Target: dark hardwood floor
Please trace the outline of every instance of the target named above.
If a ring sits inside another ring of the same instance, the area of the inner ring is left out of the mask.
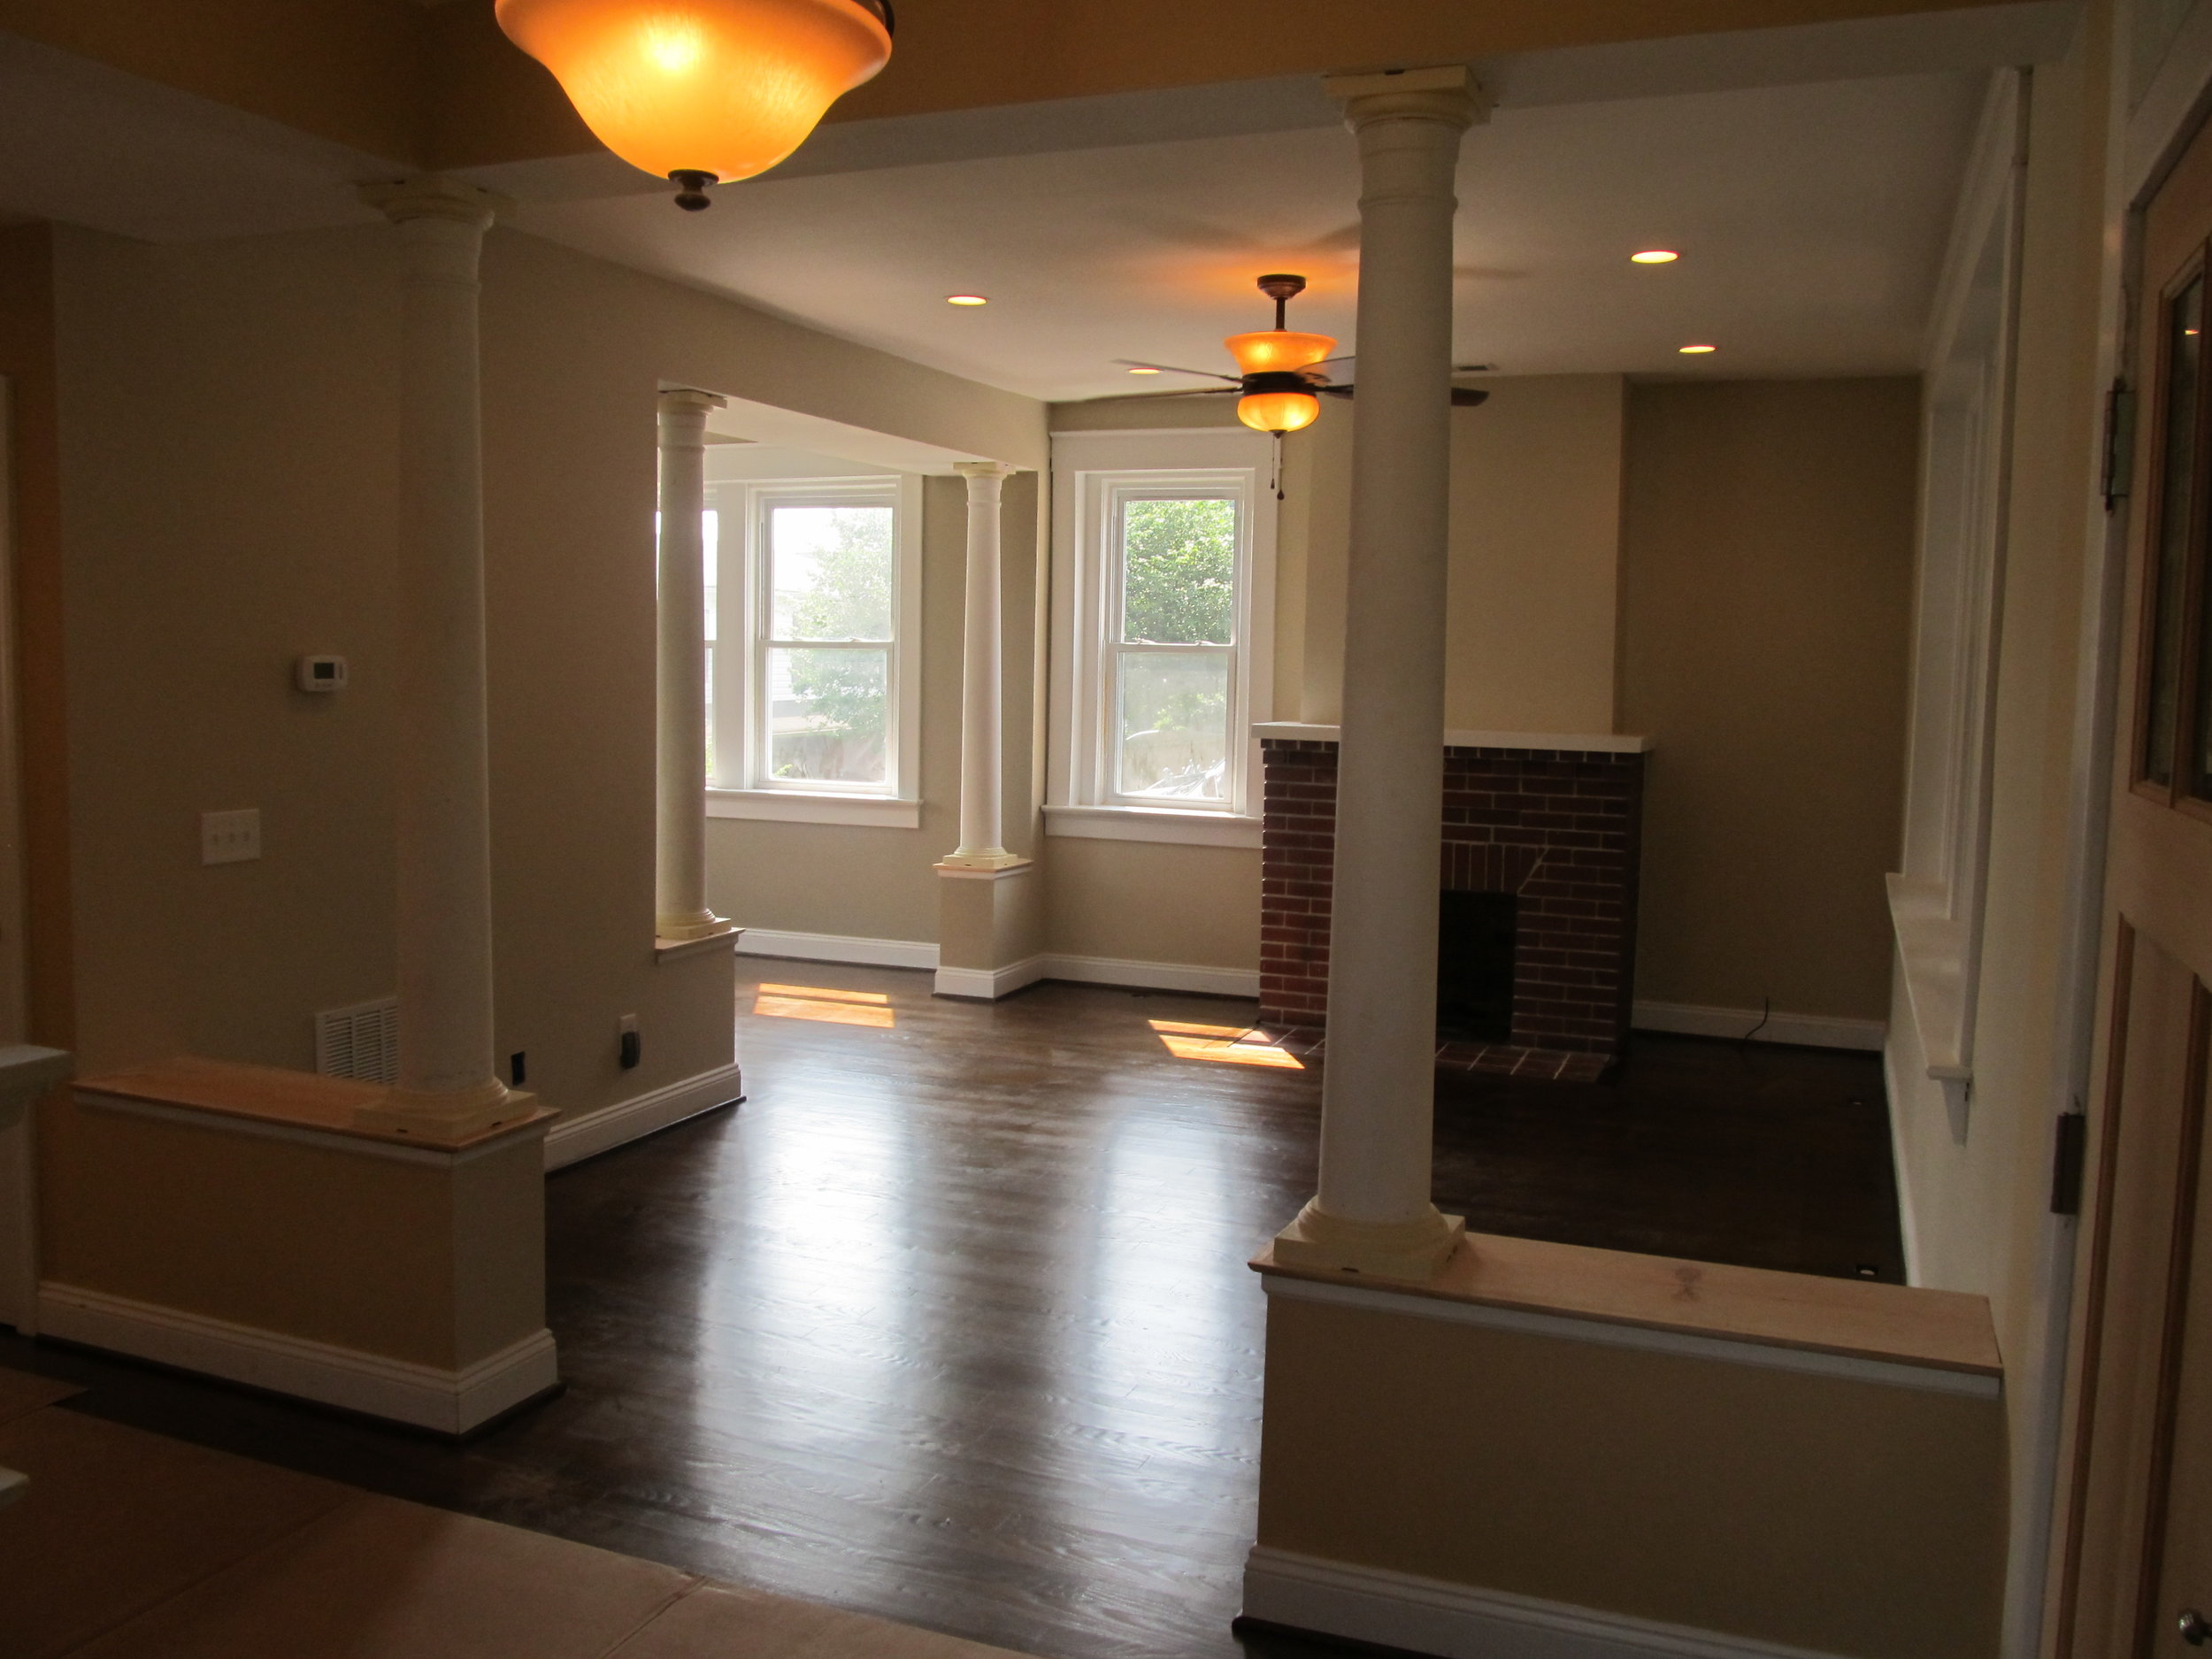
[[[460,1446],[52,1345],[0,1335],[0,1363],[87,1382],[75,1408],[383,1491],[1047,1656],[1234,1659],[1238,1572],[1251,1535],[1258,1431],[1262,1294],[1243,1262],[1310,1194],[1318,1092],[1310,1071],[1172,1056],[1147,1022],[1240,1027],[1250,1003],[1045,984],[995,1006],[935,1000],[925,974],[769,962],[748,978],[886,998],[881,1004],[799,997],[795,1011],[892,1019],[888,1026],[755,1014],[749,984],[739,1018],[749,1101],[556,1174],[548,1183],[550,1323],[560,1342],[567,1392]],[[1874,1057],[1644,1037],[1614,1086],[1454,1079],[1439,1100],[1438,1197],[1479,1229],[1817,1272],[1900,1274],[1879,1064]],[[1257,1636],[1242,1651],[1277,1659],[1322,1650]]]

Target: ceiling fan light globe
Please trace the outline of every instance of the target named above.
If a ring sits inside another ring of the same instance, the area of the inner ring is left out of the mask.
[[[591,131],[619,157],[658,178],[698,172],[725,182],[755,176],[786,158],[810,134],[833,101],[879,72],[890,56],[891,38],[877,12],[859,0],[496,0],[495,19],[511,41],[550,70]]]
[[[1245,374],[1294,371],[1317,364],[1330,357],[1339,342],[1330,336],[1285,330],[1268,330],[1228,336],[1223,342]]]
[[[1271,433],[1284,433],[1300,430],[1314,423],[1320,411],[1319,401],[1313,394],[1303,392],[1264,392],[1242,396],[1236,408],[1240,422],[1256,430]]]

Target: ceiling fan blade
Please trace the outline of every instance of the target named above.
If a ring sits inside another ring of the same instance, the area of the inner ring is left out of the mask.
[[[1453,387],[1450,390],[1450,401],[1453,407],[1475,407],[1486,403],[1490,394],[1486,390]],[[1311,388],[1318,394],[1350,398],[1355,396],[1355,387],[1348,384],[1320,384]]]
[[[1236,387],[1199,388],[1120,394],[1107,394],[1093,398],[1079,400],[1085,402],[1119,401],[1138,401],[1177,397],[1230,395],[1241,389]]]
[[[1155,363],[1126,359],[1113,359],[1115,364],[1126,367],[1185,374],[1225,380],[1233,384],[1240,384],[1237,377],[1210,371],[1202,371]]]

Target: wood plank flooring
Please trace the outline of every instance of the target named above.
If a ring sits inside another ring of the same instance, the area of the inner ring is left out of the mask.
[[[749,1100],[549,1179],[549,1310],[568,1391],[466,1446],[451,1445],[150,1369],[0,1335],[0,1362],[88,1384],[75,1409],[409,1498],[647,1557],[678,1568],[1062,1659],[1236,1659],[1237,1575],[1252,1532],[1263,1298],[1243,1260],[1310,1195],[1319,1094],[1311,1071],[1172,1055],[1148,1022],[1241,1028],[1250,1003],[1048,984],[993,1006],[933,999],[925,973],[764,961],[743,965],[758,980],[884,998],[891,1025],[754,1014],[749,986],[739,1007]],[[1440,1097],[1438,1196],[1481,1229],[1812,1271],[1901,1276],[1878,1062],[1873,1057],[1641,1037],[1617,1086],[1578,1086],[1479,1076],[1448,1083]],[[1299,1644],[1256,1637],[1241,1651],[1289,1658]]]

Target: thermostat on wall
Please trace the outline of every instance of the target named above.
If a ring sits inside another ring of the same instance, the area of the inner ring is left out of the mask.
[[[316,655],[298,657],[296,667],[296,683],[300,690],[307,692],[334,692],[344,688],[348,682],[348,663],[344,657]]]

